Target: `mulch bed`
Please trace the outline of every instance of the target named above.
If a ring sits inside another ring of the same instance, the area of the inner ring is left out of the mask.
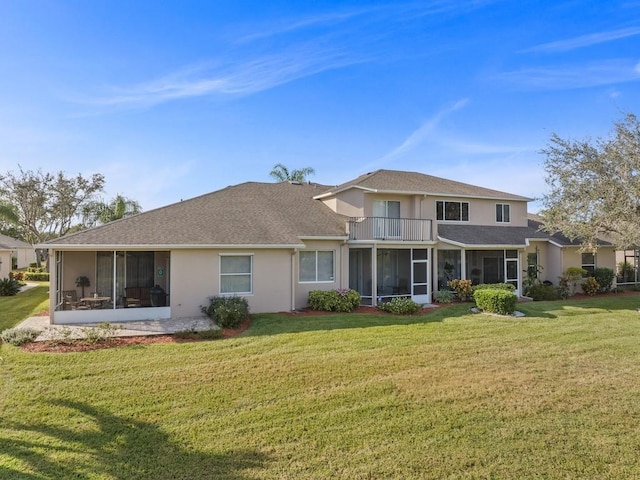
[[[179,338],[172,335],[153,335],[151,336],[113,337],[100,342],[91,342],[78,340],[68,343],[63,343],[56,341],[33,342],[22,345],[21,350],[28,352],[55,352],[59,353],[70,352],[78,352],[133,345],[145,345],[159,343],[181,343],[199,341],[203,340],[196,338]],[[317,311],[305,309],[293,312],[279,312],[280,315],[295,317],[306,317],[327,315],[333,312]],[[222,328],[222,338],[231,338],[237,336],[249,328],[251,321],[248,317],[237,329]],[[572,298],[581,298],[587,299],[602,296],[626,296],[631,295],[640,296],[638,291],[624,291],[615,293],[601,294],[591,297],[581,293],[576,293]],[[391,315],[375,307],[360,306],[353,313],[361,313],[381,315]],[[417,315],[426,315],[442,308],[450,306],[459,305],[459,302],[449,304],[441,304],[436,308],[425,308]]]

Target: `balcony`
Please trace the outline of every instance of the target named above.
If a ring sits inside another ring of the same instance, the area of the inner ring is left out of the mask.
[[[418,219],[375,217],[351,217],[347,223],[347,227],[349,240],[378,240],[401,241],[432,241],[432,221],[428,219]]]

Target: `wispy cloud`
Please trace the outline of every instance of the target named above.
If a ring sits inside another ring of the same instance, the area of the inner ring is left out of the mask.
[[[563,52],[591,46],[629,37],[640,35],[640,27],[631,27],[620,29],[594,33],[580,36],[568,39],[551,42],[537,45],[520,51],[520,53],[550,53]]]
[[[363,167],[367,171],[379,168],[396,160],[408,154],[430,139],[443,119],[455,112],[465,107],[469,103],[469,98],[463,98],[450,105],[441,109],[410,134],[396,147],[381,157]]]
[[[491,76],[489,80],[493,82],[497,81],[509,85],[514,88],[528,90],[557,90],[582,88],[616,84],[640,80],[640,65],[634,61],[623,59],[613,59],[581,65],[574,65],[539,67],[524,68],[516,71],[506,72]]]
[[[74,97],[73,102],[101,108],[146,108],[172,101],[205,96],[228,98],[253,94],[326,71],[374,61],[392,61],[392,51],[404,56],[403,49],[395,48],[391,33],[400,26],[415,29],[423,35],[425,30],[424,18],[431,16],[440,21],[443,15],[457,15],[480,7],[494,0],[483,0],[461,4],[453,0],[432,0],[413,4],[391,4],[354,9],[328,12],[302,18],[292,19],[275,26],[253,26],[249,35],[236,34],[222,50],[225,54],[211,57],[197,65],[184,66],[164,76],[130,86],[112,87],[97,94]],[[439,42],[430,42],[431,48],[437,51]],[[430,53],[422,47],[419,51],[420,56]]]
[[[111,88],[108,94],[85,99],[83,102],[91,105],[113,107],[147,107],[174,100],[205,96],[229,97],[247,95],[269,89],[288,82],[324,71],[343,67],[366,61],[368,57],[355,55],[333,48],[320,48],[316,45],[301,45],[289,50],[254,58],[246,58],[242,61],[224,64],[213,67],[204,65],[191,67],[155,80],[126,88]]]

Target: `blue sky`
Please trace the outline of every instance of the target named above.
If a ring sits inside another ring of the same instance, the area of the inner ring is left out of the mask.
[[[553,131],[566,138],[605,137],[624,112],[640,113],[640,0],[604,1],[465,1],[429,0],[412,2],[248,1],[55,1],[7,0],[0,2],[0,172],[35,169],[88,175],[97,171],[106,175],[106,199],[119,193],[139,201],[147,210],[245,181],[270,181],[269,172],[277,162],[292,168],[314,167],[313,182],[335,185],[377,168],[418,171],[536,198],[546,191],[541,153]]]

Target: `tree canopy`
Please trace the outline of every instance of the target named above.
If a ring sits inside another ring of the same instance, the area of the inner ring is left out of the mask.
[[[137,214],[141,212],[141,207],[138,202],[118,194],[114,198],[107,202],[100,200],[91,201],[85,204],[82,209],[83,225],[87,227],[91,227],[96,225],[103,224]]]
[[[308,176],[315,174],[315,170],[311,167],[306,167],[299,169],[295,169],[290,171],[287,167],[279,163],[275,165],[269,175],[276,180],[282,182],[282,181],[301,182],[306,181]]]
[[[24,240],[31,243],[40,243],[66,234],[70,229],[77,218],[82,206],[93,198],[96,193],[102,190],[104,183],[104,178],[102,174],[95,174],[90,177],[86,178],[80,174],[74,177],[67,177],[62,171],[55,174],[45,172],[41,170],[33,171],[20,169],[18,174],[11,172],[0,174],[0,198],[11,206],[16,217]]]
[[[577,239],[586,247],[596,248],[599,238],[604,237],[622,249],[640,246],[640,123],[634,114],[627,114],[624,118],[614,123],[614,129],[609,138],[587,139],[579,140],[563,139],[553,132],[548,146],[540,152],[546,156],[545,164],[546,180],[550,192],[543,197],[543,209],[544,229],[550,232],[561,232],[571,239]]]

